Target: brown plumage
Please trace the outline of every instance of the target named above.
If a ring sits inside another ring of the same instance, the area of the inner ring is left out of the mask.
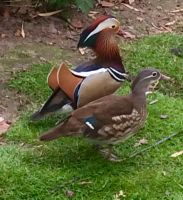
[[[161,74],[158,70],[154,69],[145,69],[140,72],[132,84],[132,92],[127,96],[123,96],[109,95],[94,101],[76,110],[69,116],[67,120],[51,130],[41,136],[39,139],[43,141],[52,140],[62,136],[81,135],[93,141],[98,144],[113,145],[122,141],[126,139],[136,133],[139,128],[142,127],[146,119],[147,114],[146,103],[146,94],[154,84],[157,84],[160,79],[168,79],[167,77]],[[108,149],[107,154],[111,160],[115,158],[113,154]]]

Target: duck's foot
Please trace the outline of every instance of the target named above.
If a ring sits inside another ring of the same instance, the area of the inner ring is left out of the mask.
[[[97,148],[102,156],[107,159],[114,162],[119,162],[122,160],[120,159],[119,158],[113,151],[113,149],[111,145],[110,146],[106,148],[99,146],[97,146]]]

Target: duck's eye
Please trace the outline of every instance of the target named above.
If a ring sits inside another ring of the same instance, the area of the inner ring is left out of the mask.
[[[158,76],[157,75],[157,72],[153,72],[152,75],[154,77]]]
[[[112,29],[116,28],[116,26],[114,25],[112,25]]]

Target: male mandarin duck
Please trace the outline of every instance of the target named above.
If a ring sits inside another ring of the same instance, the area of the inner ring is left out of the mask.
[[[64,105],[69,104],[75,109],[84,105],[103,96],[108,95],[115,92],[127,77],[120,55],[118,46],[115,40],[115,35],[119,30],[120,24],[118,20],[114,17],[110,16],[102,16],[94,20],[92,24],[81,33],[80,38],[78,45],[78,48],[83,48],[87,47],[92,49],[96,53],[96,58],[93,60],[85,63],[78,66],[73,70],[69,69],[65,64],[61,64],[60,68],[53,68],[48,76],[48,85],[53,91],[52,95],[48,99],[41,109],[32,115],[31,120],[38,120],[42,118],[47,114],[55,111],[63,107]]]
[[[117,160],[117,158],[112,152],[112,146],[125,140],[136,133],[143,125],[146,119],[147,114],[146,101],[146,93],[155,88],[159,81],[160,80],[167,80],[170,78],[158,72],[160,71],[152,68],[148,68],[141,71],[137,76],[133,82],[131,88],[132,92],[127,96],[119,96],[111,94],[89,103],[86,105],[73,111],[69,117],[65,121],[58,125],[54,128],[43,134],[39,139],[43,141],[47,141],[55,139],[63,136],[82,135],[102,147],[102,145],[106,145],[109,147],[107,148],[100,149],[104,156],[113,161]]]

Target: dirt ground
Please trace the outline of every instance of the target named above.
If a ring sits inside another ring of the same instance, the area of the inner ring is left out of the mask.
[[[4,17],[0,15],[0,95],[0,115],[11,121],[15,119],[19,111],[29,102],[26,97],[16,91],[12,91],[7,87],[7,83],[14,73],[21,70],[25,70],[34,63],[42,63],[46,61],[56,64],[58,64],[63,61],[66,61],[75,65],[90,57],[89,54],[83,56],[78,52],[76,48],[79,35],[83,27],[87,26],[92,19],[91,16],[85,16],[79,12],[73,11],[70,18],[70,21],[73,26],[70,25],[63,20],[55,16],[53,17],[38,17],[34,18],[28,17],[23,13],[19,13],[15,16]],[[107,13],[117,17],[121,22],[123,29],[137,38],[150,34],[157,34],[163,32],[183,32],[183,0],[137,0],[130,7],[123,4],[116,4],[112,7],[108,8],[97,7],[93,10],[100,14]],[[25,36],[25,38],[22,37],[21,33],[22,23]]]

